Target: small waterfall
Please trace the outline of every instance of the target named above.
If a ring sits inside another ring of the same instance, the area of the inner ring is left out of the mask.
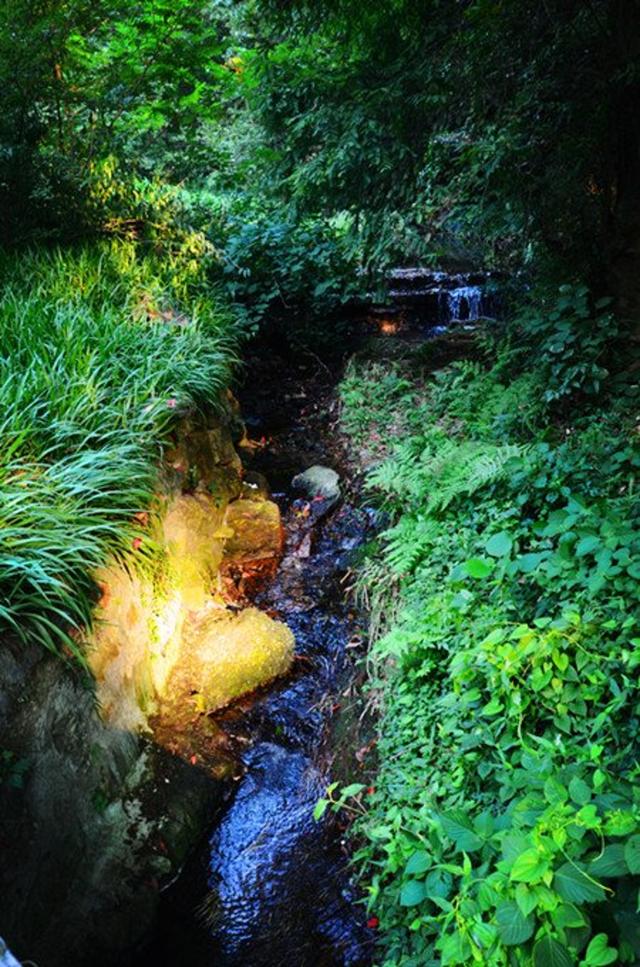
[[[468,321],[477,321],[481,316],[483,294],[480,286],[463,286],[446,291],[446,304],[447,314],[443,322]]]
[[[402,312],[403,324],[419,328],[440,327],[458,323],[472,324],[482,319],[495,319],[498,301],[495,289],[496,277],[495,273],[481,271],[452,273],[423,268],[402,268],[392,270],[388,276],[391,311]]]

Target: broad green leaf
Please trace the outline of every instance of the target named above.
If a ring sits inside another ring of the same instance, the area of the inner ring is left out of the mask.
[[[417,875],[425,872],[431,868],[432,864],[432,860],[429,854],[423,850],[418,850],[411,856],[406,865],[405,872],[410,875]]]
[[[452,810],[440,815],[441,822],[445,833],[455,844],[458,850],[472,852],[481,848],[483,844],[483,841],[474,830],[470,818],[461,810]]]
[[[493,924],[489,924],[476,920],[473,924],[471,928],[472,937],[477,945],[487,949],[491,948],[495,942],[498,936],[498,931]]]
[[[626,843],[624,849],[624,857],[630,873],[635,875],[640,874],[640,835],[633,835]]]
[[[569,793],[572,801],[581,806],[587,804],[591,798],[591,789],[585,781],[575,776],[569,783]]]
[[[568,798],[567,788],[554,777],[552,776],[546,780],[544,787],[544,792],[547,802],[553,805],[565,802]]]
[[[523,915],[526,917],[534,910],[537,904],[537,898],[534,892],[524,883],[518,883],[515,893],[517,904]]]
[[[463,565],[466,572],[469,576],[475,579],[483,579],[488,577],[494,569],[495,564],[491,559],[477,557],[467,560]]]
[[[602,538],[595,535],[590,535],[580,539],[576,546],[576,556],[581,557],[593,552],[602,545]]]
[[[497,558],[507,556],[511,551],[513,544],[513,540],[507,532],[502,531],[492,536],[486,543],[485,548],[486,552],[490,555]]]
[[[585,959],[581,962],[584,967],[604,967],[615,962],[618,955],[617,949],[608,946],[608,938],[606,934],[600,933],[591,940],[587,949]]]
[[[601,854],[589,863],[588,871],[591,876],[597,877],[614,877],[623,875],[628,872],[628,868],[625,855],[625,845],[618,843],[605,847]]]
[[[556,940],[548,935],[546,935],[535,944],[533,951],[533,959],[534,967],[574,967],[574,961],[568,950]]]
[[[576,928],[582,927],[585,923],[585,918],[580,911],[575,905],[568,903],[563,903],[551,912],[552,923],[559,929]]]
[[[512,881],[528,883],[536,883],[540,881],[549,868],[550,864],[549,858],[538,852],[535,848],[531,848],[518,856],[514,863],[510,872],[510,877]]]
[[[547,553],[528,553],[517,558],[517,562],[519,569],[522,573],[532,573],[547,557]]]
[[[441,962],[444,967],[448,965],[456,965],[465,963],[470,955],[471,947],[470,943],[467,937],[458,932],[441,938],[438,942],[437,945],[441,952]]]
[[[534,917],[530,915],[524,916],[516,902],[508,900],[499,904],[495,913],[500,938],[505,945],[510,946],[524,943],[532,936],[535,925]]]
[[[428,874],[425,883],[426,896],[430,899],[436,897],[445,898],[450,894],[452,886],[452,878],[450,874],[444,871],[439,870],[435,870]]]
[[[407,907],[414,906],[422,902],[426,896],[425,886],[422,881],[414,880],[408,880],[402,887],[400,895],[400,904]]]
[[[604,888],[596,882],[578,865],[567,862],[556,871],[553,882],[556,890],[563,899],[574,903],[593,902],[604,899],[605,893]]]

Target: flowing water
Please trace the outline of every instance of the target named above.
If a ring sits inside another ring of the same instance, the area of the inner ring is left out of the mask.
[[[391,305],[406,315],[408,322],[427,329],[459,323],[474,323],[483,318],[492,318],[496,316],[497,302],[495,289],[496,279],[489,273],[467,272],[450,273],[418,267],[395,269],[389,275]]]
[[[307,371],[303,381],[277,361],[270,372],[253,373],[241,403],[253,436],[259,441],[250,469],[265,473],[280,490],[272,496],[280,504],[286,535],[286,549],[276,577],[254,595],[254,604],[287,623],[296,636],[296,659],[292,675],[261,695],[222,712],[216,719],[240,747],[241,774],[226,811],[215,823],[201,851],[166,895],[164,932],[147,962],[204,967],[365,967],[371,962],[372,932],[366,927],[366,913],[352,886],[338,826],[329,813],[320,823],[313,819],[313,808],[331,780],[333,724],[353,674],[350,645],[357,636],[357,620],[344,593],[343,579],[360,546],[375,530],[373,515],[344,501],[299,498],[288,485],[293,475],[316,463],[335,461],[335,453],[328,452],[328,428],[323,406],[314,401]]]

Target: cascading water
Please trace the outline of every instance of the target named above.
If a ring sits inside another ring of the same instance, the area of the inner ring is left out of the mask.
[[[443,289],[440,294],[439,303],[439,321],[443,324],[460,321],[471,322],[476,321],[486,314],[482,311],[484,307],[483,300],[483,291],[479,285],[473,286],[463,286],[452,289]]]
[[[476,272],[472,273],[450,273],[421,268],[394,269],[389,275],[389,290],[390,306],[374,308],[379,314],[400,313],[408,328],[426,328],[431,329],[457,323],[472,323],[496,316],[497,301],[495,291],[495,281],[491,273]]]

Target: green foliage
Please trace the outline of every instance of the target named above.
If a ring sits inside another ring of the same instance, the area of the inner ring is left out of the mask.
[[[4,5],[0,17],[0,225],[6,239],[15,240],[40,232],[76,234],[85,224],[93,168],[115,153],[131,175],[154,177],[161,171],[174,182],[193,172],[209,153],[202,127],[219,114],[220,91],[229,81],[230,71],[225,68],[216,6],[185,0],[170,3],[146,0],[133,5],[122,0],[72,0],[63,4],[55,2],[35,5],[29,0]]]
[[[602,266],[617,249],[611,236],[628,203],[626,166],[636,158],[638,135],[633,119],[638,73],[638,5],[600,0],[587,4],[557,0],[540,4],[522,0],[505,4],[483,0],[449,5],[432,0],[359,3],[357,10],[344,0],[298,1],[284,5],[276,0],[255,0],[244,5],[245,87],[249,107],[263,129],[270,178],[282,195],[304,212],[358,211],[357,226],[371,260],[436,258],[444,252],[519,264],[538,260],[547,252],[557,262],[602,275]]]
[[[229,318],[202,292],[189,260],[171,259],[155,264],[130,243],[112,243],[96,249],[5,257],[0,267],[4,283],[0,305],[0,388],[3,449],[0,461],[0,620],[16,635],[34,638],[55,651],[63,644],[76,654],[75,629],[89,622],[94,593],[89,573],[113,553],[132,562],[154,553],[146,537],[134,554],[130,553],[136,530],[134,515],[147,508],[153,494],[161,449],[177,416],[192,409],[217,407],[229,379],[234,342]]]
[[[620,332],[611,311],[603,311],[609,307],[611,300],[605,297],[596,303],[594,313],[589,303],[589,291],[587,286],[563,285],[554,301],[547,310],[525,311],[519,320],[527,336],[535,340],[536,348],[544,361],[543,371],[545,384],[544,399],[548,402],[560,400],[577,394],[597,395],[609,373],[603,364]]]
[[[374,645],[371,688],[384,694],[376,792],[366,803],[368,815],[355,824],[360,843],[356,858],[382,931],[380,963],[410,967],[427,964],[550,965],[636,963],[640,952],[637,914],[640,826],[638,767],[640,612],[637,582],[640,547],[640,508],[633,489],[640,456],[635,425],[626,414],[626,391],[556,429],[535,397],[549,376],[549,354],[539,356],[533,373],[513,372],[517,354],[499,349],[493,368],[464,361],[431,375],[416,371],[393,401],[400,439],[368,476],[372,492],[397,519],[380,538],[377,569],[365,571],[364,584],[383,567],[401,583],[395,618]],[[390,418],[385,408],[376,411],[377,364],[348,373],[343,425],[351,434],[378,433]],[[514,419],[511,377],[517,385],[532,388],[524,420]]]
[[[221,246],[222,271],[221,284],[248,331],[254,333],[267,318],[285,318],[289,333],[309,343],[336,339],[336,324],[319,333],[316,327],[305,326],[305,317],[327,317],[348,302],[358,290],[356,264],[345,241],[345,219],[336,218],[329,222],[319,218],[296,219],[286,212],[236,195],[228,199],[216,242]]]

